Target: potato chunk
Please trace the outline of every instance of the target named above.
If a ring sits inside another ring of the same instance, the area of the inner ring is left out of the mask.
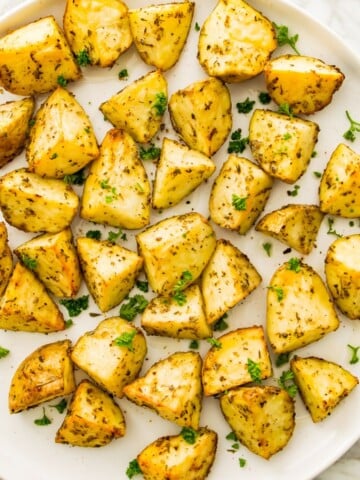
[[[47,92],[57,88],[59,79],[73,81],[81,78],[81,71],[71,52],[64,35],[53,16],[48,16],[28,24],[9,33],[0,39],[0,85],[10,92],[19,95],[33,95]]]
[[[8,241],[8,235],[6,225],[5,223],[0,221],[0,297],[2,296],[7,286],[9,280],[11,276],[13,269],[13,259],[12,252],[9,246]]]
[[[9,392],[9,407],[10,413],[16,413],[57,397],[67,395],[71,393],[75,390],[75,382],[73,370],[73,365],[69,353],[71,345],[70,340],[62,340],[41,346],[34,351],[25,358],[18,367],[12,379]]]
[[[222,78],[225,82],[240,82],[253,77],[262,72],[268,59],[277,46],[275,31],[270,21],[246,2],[241,0],[219,0],[215,8],[205,21],[200,31],[198,46],[198,59],[208,75]]]

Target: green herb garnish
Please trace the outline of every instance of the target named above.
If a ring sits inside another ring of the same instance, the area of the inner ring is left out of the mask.
[[[64,412],[67,406],[67,401],[64,399],[58,402],[58,403],[54,405],[50,405],[50,407],[55,408],[61,415]]]
[[[67,329],[71,327],[74,323],[72,319],[71,318],[65,321],[65,329]]]
[[[159,116],[163,115],[165,113],[167,106],[167,96],[162,92],[155,94],[155,104],[154,102],[153,107],[156,111],[156,114]]]
[[[101,239],[101,235],[102,235],[100,230],[90,230],[86,232],[86,237],[94,239],[99,240]]]
[[[188,271],[184,271],[179,279],[174,286],[173,290],[172,297],[178,304],[178,305],[182,306],[186,304],[186,296],[184,292],[182,290],[190,283],[193,278],[192,273]]]
[[[200,26],[197,21],[195,24],[195,31],[198,31],[196,32],[200,31]]]
[[[299,185],[295,185],[293,189],[294,190],[288,190],[287,193],[288,196],[294,197],[298,195],[298,190],[299,192],[300,187]]]
[[[192,349],[196,350],[199,349],[199,341],[195,339],[193,341],[192,339],[189,345],[189,348]]]
[[[38,266],[37,261],[36,259],[32,258],[25,254],[22,254],[21,256],[21,260],[24,265],[30,270],[35,270],[37,267]]]
[[[194,444],[198,435],[198,431],[197,433],[193,428],[189,427],[183,427],[180,433],[183,439],[189,444]]]
[[[239,465],[242,469],[246,464],[246,459],[242,458],[239,458]]]
[[[57,153],[53,153],[50,157],[50,159],[55,159],[59,156],[58,155]]]
[[[51,424],[52,422],[47,416],[45,412],[45,408],[43,406],[43,417],[34,420],[34,423],[39,426],[45,426]]]
[[[232,206],[238,211],[245,211],[247,207],[246,206],[247,197],[240,197],[237,195],[236,194],[232,194]]]
[[[159,158],[161,153],[161,149],[151,144],[149,148],[140,147],[140,150],[139,154],[141,159],[144,160],[155,160]]]
[[[275,362],[276,366],[279,367],[289,362],[290,353],[288,352],[286,353],[282,353],[277,356]]]
[[[68,81],[63,75],[59,75],[57,78],[57,82],[59,86],[64,87],[66,87],[68,82]]]
[[[125,67],[124,69],[120,70],[118,74],[118,78],[122,80],[127,79],[129,75],[128,72],[128,71]]]
[[[109,231],[107,240],[113,243],[115,243],[118,238],[125,241],[127,240],[127,236],[120,227],[117,231]]]
[[[145,281],[137,280],[136,283],[137,288],[141,291],[145,293],[147,293],[149,290],[149,285],[147,281]]]
[[[276,37],[279,46],[289,45],[296,54],[300,55],[300,54],[296,46],[296,44],[299,38],[299,35],[297,34],[290,36],[288,27],[284,25],[277,25],[277,24],[273,22],[273,25],[275,29]]]
[[[91,63],[91,59],[87,50],[85,49],[81,51],[76,55],[76,60],[77,62],[80,67],[84,67],[90,65]]]
[[[294,382],[294,373],[290,370],[286,370],[288,371],[283,371],[278,381],[280,387],[287,391],[288,393],[291,397],[295,397],[297,393],[298,389],[296,384]]]
[[[301,268],[301,262],[299,258],[294,257],[294,258],[289,259],[288,264],[288,269],[296,272],[296,273],[300,272]]]
[[[260,92],[258,96],[260,103],[261,103],[265,105],[270,103],[271,101],[272,100],[270,95],[266,92]]]
[[[342,235],[337,232],[333,227],[333,226],[335,222],[333,218],[329,217],[328,220],[328,229],[327,234],[332,235],[334,235],[340,238]]]
[[[225,438],[230,441],[238,441],[238,440],[234,431],[232,431],[228,434],[227,434]]]
[[[246,148],[249,142],[249,138],[247,137],[242,137],[241,130],[242,129],[238,129],[231,133],[231,135],[229,145],[227,151],[229,153],[242,153]]]
[[[5,358],[10,352],[11,351],[6,348],[0,346],[0,359],[3,358]]]
[[[253,108],[255,104],[255,101],[251,101],[248,96],[245,100],[246,101],[236,103],[236,106],[238,113],[249,113]]]
[[[360,348],[360,346],[358,346],[356,347],[349,344],[347,345],[350,349],[352,354],[351,358],[349,362],[350,364],[354,364],[358,363],[360,359],[358,355],[358,352]]]
[[[356,133],[360,131],[360,122],[353,120],[348,111],[346,109],[346,116],[350,123],[350,127],[343,135],[344,138],[349,141],[354,142],[356,138]]]
[[[282,114],[289,115],[287,116],[292,117],[294,116],[291,108],[289,104],[287,103],[283,103],[279,105],[278,112]]]
[[[318,171],[314,171],[313,173],[315,177],[320,178],[322,177],[322,173]]]
[[[211,345],[211,346],[220,349],[222,347],[222,343],[217,339],[213,337],[210,337],[205,340]]]
[[[269,257],[271,257],[272,244],[268,242],[267,242],[262,245],[262,246]]]
[[[60,300],[60,304],[64,306],[67,310],[70,317],[74,317],[79,315],[82,311],[87,309],[89,305],[89,295],[84,295],[76,299],[64,299]]]
[[[225,320],[228,316],[226,313],[218,320],[217,320],[213,327],[213,330],[216,331],[223,331],[227,329],[229,325],[228,324]]]
[[[83,185],[85,181],[85,170],[83,169],[79,170],[79,171],[72,174],[66,175],[63,177],[63,181],[68,184],[77,185]]]
[[[137,475],[142,474],[142,472],[138,463],[137,459],[133,459],[129,464],[127,468],[126,473],[127,477],[130,479]]]
[[[138,313],[142,313],[145,309],[148,304],[148,300],[142,295],[137,294],[132,297],[129,297],[127,303],[123,303],[120,308],[120,316],[126,320],[131,322],[135,318]]]
[[[273,291],[275,292],[277,296],[277,299],[280,303],[283,300],[284,296],[284,292],[282,288],[280,287],[273,286],[269,286],[268,289]]]
[[[247,369],[253,382],[258,383],[262,382],[261,381],[261,369],[258,363],[248,358],[247,363]]]
[[[114,339],[114,344],[119,347],[125,347],[132,351],[133,349],[133,340],[137,333],[137,330],[133,330],[129,332],[124,332],[119,336]]]

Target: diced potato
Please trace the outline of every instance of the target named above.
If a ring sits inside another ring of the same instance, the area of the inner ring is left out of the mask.
[[[21,263],[17,263],[10,278],[5,291],[0,300],[0,328],[6,330],[23,331],[45,333],[60,331],[65,329],[65,324],[63,316],[61,312],[46,290],[44,286],[31,271],[25,267]]]
[[[200,31],[198,46],[198,59],[208,75],[222,78],[225,82],[240,82],[253,77],[262,72],[268,59],[277,46],[275,30],[271,22],[258,11],[242,0],[219,0],[215,8],[205,21]]]
[[[150,222],[151,198],[151,190],[149,181],[143,164],[139,158],[137,146],[132,137],[123,130],[111,129],[106,135],[101,146],[99,158],[92,163],[88,176],[85,182],[81,203],[80,216],[85,219],[90,221],[128,229],[141,229]]]
[[[212,330],[207,321],[204,310],[203,300],[199,286],[195,283],[183,291],[184,297],[184,301],[178,301],[172,297],[160,296],[153,298],[142,313],[141,325],[148,335],[158,335],[177,338],[198,339],[204,339],[212,336]]]
[[[71,393],[75,390],[75,382],[72,362],[69,353],[71,345],[70,340],[61,340],[56,342],[50,343],[39,347],[25,358],[18,367],[11,381],[9,392],[9,407],[10,413],[16,413],[57,397],[67,395]]]
[[[232,389],[224,394],[220,399],[220,403],[221,409],[232,430],[240,442],[246,446],[252,452],[266,459],[280,451],[287,445],[293,433],[295,426],[295,409],[294,402],[287,392],[287,391],[276,386],[264,385],[243,387]]]
[[[4,166],[21,152],[25,146],[26,141],[29,128],[29,122],[33,113],[35,105],[34,99],[30,97],[19,100],[10,101],[0,105],[0,167]]]
[[[10,32],[0,39],[0,85],[10,92],[19,95],[33,95],[47,92],[56,88],[59,81],[75,81],[81,77],[81,71],[73,56],[69,46],[62,31],[53,16],[47,16]]]
[[[8,235],[7,228],[5,222],[1,221],[0,221],[0,252],[2,252],[8,244]]]
[[[132,288],[143,264],[142,258],[132,251],[121,246],[108,241],[99,241],[95,239],[84,237],[77,237],[77,249],[81,267],[85,281],[90,292],[99,308],[103,313],[118,305],[125,298]]]
[[[189,147],[199,151],[209,157],[216,153],[225,141],[232,127],[231,103],[230,93],[226,85],[220,80],[216,78],[210,78],[190,84],[185,88],[173,93],[169,101],[169,109],[171,121],[175,130]]]
[[[151,287],[156,293],[166,295],[172,294],[175,288],[179,289],[179,280],[182,290],[191,283],[197,280],[208,262],[216,246],[215,234],[209,222],[200,214],[196,212],[169,217],[149,227],[136,236],[139,254],[144,260],[144,268]]]
[[[8,241],[8,236],[7,229],[5,223],[0,221],[0,297],[2,296],[7,286],[9,280],[11,276],[13,269],[13,261],[12,252],[9,246]]]
[[[302,119],[298,117],[290,116],[268,110],[256,109],[253,113],[249,127],[249,142],[252,154],[254,158],[265,172],[274,177],[283,181],[291,184],[298,180],[306,170],[309,163],[317,141],[319,130],[319,126],[315,123],[311,121]]]
[[[121,409],[109,395],[88,380],[85,379],[80,382],[75,391],[63,422],[56,434],[55,443],[64,443],[82,447],[98,447],[106,445],[116,438],[124,437],[126,431],[125,420]]]
[[[302,254],[307,255],[312,251],[315,246],[319,229],[324,216],[317,205],[294,204],[290,204],[284,206],[265,215],[260,219],[256,226],[256,230],[272,237],[294,249]]]
[[[249,383],[256,380],[257,381],[268,378],[272,375],[272,367],[270,357],[265,338],[262,326],[252,326],[254,327],[240,328],[227,333],[216,339],[214,344],[207,353],[204,359],[202,378],[205,396],[216,395],[229,389]],[[259,370],[258,378],[254,379],[251,374],[251,362],[255,363]]]
[[[245,234],[253,225],[264,208],[271,192],[273,182],[272,177],[255,164],[247,159],[233,154],[229,156],[222,166],[221,170],[212,187],[209,203],[210,216],[213,221],[222,227],[237,231],[241,234]]]
[[[153,138],[160,128],[167,105],[167,83],[166,79],[159,70],[147,74],[128,85],[109,99],[101,104],[99,108],[105,116],[116,128],[123,129],[133,137],[136,142],[143,143],[149,142]]]
[[[320,339],[326,334],[337,329],[339,325],[339,320],[335,309],[325,285],[318,273],[310,266],[295,258],[280,266],[272,276],[267,293],[267,308],[266,325],[267,333],[271,346],[277,354],[290,352]]]
[[[360,214],[360,155],[345,144],[340,143],[332,153],[321,179],[319,191],[320,208],[322,212],[341,216],[347,218],[358,218]]]
[[[21,168],[10,172],[0,178],[0,207],[5,220],[11,225],[27,232],[42,232],[56,233],[68,227],[77,213],[79,202],[78,197],[69,184],[65,184],[62,180],[45,178]]]
[[[202,404],[201,368],[202,364],[201,357],[197,352],[177,352],[155,363],[144,375],[125,386],[123,391],[126,397],[133,402],[140,406],[145,406],[155,410],[158,415],[165,419],[175,423],[180,426],[198,429]]]
[[[333,94],[340,88],[345,78],[344,75],[338,67],[324,63],[322,60],[308,56],[287,54],[274,58],[267,62],[264,69],[265,78],[267,89],[271,97],[278,105],[287,104],[294,114],[311,114],[324,108],[332,101]]]
[[[136,48],[144,62],[157,68],[163,71],[170,69],[177,62],[184,47],[190,28],[194,10],[195,2],[183,1],[185,2],[152,5],[130,10],[129,13],[130,26]]]
[[[96,65],[103,67],[110,67],[114,64],[118,57],[130,47],[132,43],[132,37],[129,22],[128,9],[125,3],[119,0],[72,0],[67,0],[63,21],[64,32],[70,46],[76,57],[79,64],[85,67],[87,64]]]
[[[140,371],[147,352],[147,347],[145,338],[142,332],[129,322],[119,317],[109,317],[99,323],[95,330],[87,332],[78,339],[72,350],[71,357],[74,363],[80,368],[87,373],[89,377],[111,394],[121,398],[123,395],[124,386],[133,381],[137,376]]]
[[[73,243],[73,237],[71,229],[69,227],[56,234],[49,233],[41,235],[31,239],[15,248],[14,252],[22,262],[26,266],[30,267],[32,271],[36,274],[48,290],[57,297],[73,297],[78,293],[81,283],[81,276],[79,263],[75,247]]]
[[[208,323],[212,325],[234,306],[238,303],[246,298],[261,282],[261,276],[245,254],[227,240],[223,239],[219,239],[216,244],[216,248],[210,260],[204,270],[201,279],[201,288],[204,299],[205,312]]]
[[[169,208],[177,204],[184,198],[197,188],[201,183],[209,178],[215,170],[215,165],[213,161],[205,155],[178,142],[164,137],[161,152],[160,159],[157,166],[153,194],[153,207],[159,209]]]
[[[181,434],[177,435],[167,436],[159,438],[149,445],[136,457],[143,476],[145,480],[173,479],[180,480],[204,480],[208,475],[215,458],[217,446],[217,433],[207,428],[200,428],[195,434],[195,439],[194,443],[190,443],[185,440]]]
[[[73,94],[64,88],[58,87],[46,100],[36,114],[34,126],[30,129],[30,137],[26,152],[29,170],[42,176],[58,178],[62,178],[66,175],[70,175],[82,169],[99,155],[97,142],[91,122],[83,108],[77,101]]]
[[[316,357],[308,357],[304,358],[296,356],[291,359],[290,365],[300,392],[302,398],[311,416],[313,422],[320,422],[330,415],[338,404],[344,398],[356,387],[359,382],[358,378],[338,364]]]

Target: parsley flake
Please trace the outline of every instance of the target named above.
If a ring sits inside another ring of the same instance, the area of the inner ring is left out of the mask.
[[[149,285],[147,281],[136,280],[136,287],[141,291],[145,293],[147,293],[149,290]]]
[[[57,82],[59,86],[64,87],[66,87],[68,82],[68,81],[63,75],[59,75],[57,78]]]
[[[32,258],[25,254],[22,254],[21,256],[21,260],[24,265],[30,270],[35,270],[37,267],[38,266],[37,261],[36,259]]]
[[[272,100],[270,94],[269,96],[268,92],[260,92],[258,96],[260,103],[264,105],[269,104],[271,101]]]
[[[236,194],[232,194],[232,206],[238,211],[245,211],[247,207],[246,206],[247,197],[240,197],[237,195]]]
[[[195,31],[198,31],[196,32],[200,31],[200,26],[197,21],[195,24]]]
[[[316,178],[320,178],[322,177],[322,173],[318,171],[314,171],[313,173]]]
[[[161,149],[152,144],[151,144],[149,148],[140,147],[139,155],[142,160],[155,160],[159,158],[161,153]]]
[[[246,101],[236,103],[236,106],[238,113],[243,113],[245,114],[250,112],[253,108],[255,104],[255,101],[251,101],[248,96],[245,100]]]
[[[127,69],[125,68],[121,70],[120,70],[118,74],[118,78],[122,80],[124,80],[128,78],[129,74]]]
[[[358,346],[356,347],[349,344],[347,345],[350,349],[352,354],[351,358],[349,362],[350,364],[354,364],[358,363],[360,359],[358,355],[358,352],[360,348],[360,346]]]
[[[63,177],[63,181],[67,184],[74,185],[83,185],[85,181],[85,170],[83,169],[79,170],[79,171],[72,174],[66,175]]]
[[[291,397],[295,397],[297,393],[298,389],[296,384],[294,382],[294,373],[290,370],[285,370],[287,371],[283,371],[278,381],[280,387],[287,391],[288,393]]]
[[[298,195],[298,190],[299,192],[300,187],[299,185],[295,185],[293,190],[288,190],[287,193],[288,196],[294,197]]]
[[[148,304],[148,300],[142,295],[137,294],[132,297],[129,297],[127,303],[123,303],[120,308],[120,317],[128,321],[132,321],[138,313],[142,313],[145,309]]]
[[[288,352],[286,353],[282,353],[277,356],[275,362],[276,366],[279,367],[289,362],[290,353]]]
[[[178,304],[178,305],[182,306],[186,304],[186,296],[184,292],[182,290],[186,288],[193,278],[192,273],[188,271],[183,271],[181,277],[176,283],[173,288],[173,292],[172,297]]]
[[[43,406],[43,417],[39,418],[34,420],[34,423],[39,426],[45,426],[51,424],[52,422],[47,416],[45,412],[45,408]]]
[[[74,323],[72,319],[71,318],[65,321],[65,329],[67,329],[71,327]]]
[[[0,359],[3,358],[5,358],[10,352],[10,350],[6,348],[0,346]]]
[[[238,440],[234,431],[232,431],[228,434],[227,434],[225,438],[230,441],[238,441]]]
[[[189,348],[192,349],[196,350],[199,349],[199,341],[195,339],[191,341],[189,345]]]
[[[333,218],[329,217],[328,220],[328,229],[327,234],[330,235],[334,235],[340,238],[342,235],[337,232],[333,227],[335,220]]]
[[[91,59],[87,50],[85,49],[81,51],[76,55],[76,60],[77,62],[80,67],[84,67],[90,65],[91,63]]]
[[[260,383],[261,381],[261,369],[258,363],[248,358],[247,363],[247,369],[252,381],[256,383]]]
[[[125,241],[127,240],[127,236],[120,227],[117,231],[109,231],[107,240],[113,243],[115,243],[118,238]]]
[[[294,116],[291,108],[289,104],[287,103],[283,103],[279,105],[278,112],[282,114],[289,115],[287,116],[292,117]]]
[[[180,433],[180,434],[185,441],[189,444],[193,445],[195,442],[198,435],[198,431],[197,433],[193,428],[189,427],[183,427]]]
[[[64,299],[60,300],[60,304],[64,306],[67,310],[70,317],[74,317],[79,315],[82,311],[87,309],[89,305],[89,295],[84,295],[76,299]]]
[[[167,96],[162,92],[155,94],[155,101],[152,107],[156,110],[156,114],[159,116],[163,115],[165,113],[167,106]]]
[[[360,131],[360,122],[353,120],[348,111],[346,109],[346,116],[349,122],[350,122],[350,126],[348,130],[343,134],[343,137],[347,140],[354,142],[356,138],[356,133]]]
[[[134,460],[130,461],[128,466],[126,472],[127,477],[130,479],[137,475],[142,474],[142,472],[138,463],[137,459],[132,459]]]
[[[211,346],[220,349],[222,347],[222,343],[217,339],[213,337],[210,337],[205,340],[211,345]]]
[[[242,153],[246,148],[249,142],[249,138],[247,137],[242,137],[241,129],[236,129],[231,135],[229,145],[227,151],[229,153]]]
[[[289,259],[288,263],[287,261],[288,269],[293,271],[297,273],[300,272],[301,268],[301,262],[299,258],[294,257],[294,258]]]
[[[299,38],[299,35],[297,34],[290,36],[289,29],[286,25],[278,25],[275,23],[273,23],[273,27],[275,28],[276,38],[277,41],[279,46],[289,45],[292,49],[297,55],[300,55],[300,53],[296,46],[296,44]]]
[[[268,257],[271,257],[272,244],[269,242],[265,242],[262,246],[266,253],[267,253]]]
[[[131,330],[133,331],[124,332],[119,336],[114,339],[114,344],[119,347],[123,347],[127,348],[132,351],[133,351],[133,340],[137,333],[137,330]]]
[[[241,468],[245,467],[246,463],[246,459],[242,458],[239,458],[239,465]]]
[[[284,296],[284,292],[282,288],[281,287],[273,286],[269,286],[268,289],[274,291],[275,294],[276,292],[277,297],[277,299],[280,303],[283,300]]]
[[[50,407],[55,408],[58,412],[58,413],[62,414],[65,410],[67,406],[67,401],[64,399],[58,402],[58,403],[54,405],[50,405]]]
[[[90,230],[86,232],[86,237],[94,239],[99,240],[101,239],[101,235],[102,235],[100,230]]]
[[[213,327],[213,330],[216,331],[223,331],[227,329],[229,325],[228,324],[225,320],[228,316],[226,313],[218,320],[217,320]]]

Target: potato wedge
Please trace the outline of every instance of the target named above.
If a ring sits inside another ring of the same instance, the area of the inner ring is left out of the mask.
[[[13,259],[12,252],[9,246],[8,241],[8,236],[7,229],[5,223],[0,221],[0,297],[2,296],[7,286],[9,280],[11,276],[13,269]]]
[[[173,479],[180,480],[204,480],[207,476],[215,459],[217,444],[217,433],[207,428],[200,428],[195,434],[195,438],[194,443],[187,442],[182,434],[162,437],[156,440],[144,448],[137,457],[137,460],[143,476],[145,480]]]
[[[252,227],[263,210],[271,192],[273,181],[271,177],[254,163],[243,157],[234,154],[229,156],[222,166],[221,170],[212,187],[209,202],[209,207],[211,219],[217,224],[222,227],[237,231],[241,234],[245,234]]]
[[[221,396],[220,401],[221,409],[226,419],[239,441],[247,447],[252,452],[266,459],[280,451],[287,445],[293,433],[295,426],[295,408],[294,401],[285,390],[275,386],[266,385],[262,386],[257,386],[243,387],[232,389]]]
[[[105,136],[101,146],[99,158],[92,163],[89,174],[85,182],[80,209],[80,217],[90,221],[128,229],[139,229],[145,227],[150,222],[151,198],[151,192],[150,183],[143,164],[139,158],[137,146],[135,142],[129,134],[122,130],[112,128]]]
[[[196,352],[187,351],[189,352],[177,352],[159,361],[152,365],[145,375],[124,386],[123,392],[129,400],[140,406],[145,406],[152,409],[163,418],[183,427],[190,427],[198,430],[202,403],[201,368],[202,363],[201,356]]]
[[[54,179],[43,178],[36,174],[22,168],[9,172],[0,178],[0,207],[5,220],[11,225],[21,230],[29,232],[43,232],[56,233],[68,227],[77,213],[79,202],[78,197],[71,187],[60,180]]]
[[[272,276],[268,289],[267,298],[266,328],[269,341],[276,354],[290,352],[320,339],[327,333],[334,331],[339,327],[339,319],[329,294],[323,281],[317,272],[310,266],[304,263],[299,259],[293,258],[279,267]]]
[[[17,29],[0,38],[0,85],[10,92],[19,95],[29,96],[48,92],[56,88],[61,80],[66,82],[78,80],[81,76],[81,70],[74,58],[63,33],[53,16],[47,16]]]
[[[219,0],[215,8],[204,22],[200,31],[198,46],[198,60],[208,75],[218,77],[227,82],[240,82],[256,76],[262,72],[267,61],[277,46],[276,35],[272,22],[243,0]]]
[[[85,66],[89,64],[104,67],[110,67],[114,64],[118,57],[130,47],[132,43],[132,36],[129,23],[128,9],[125,3],[119,0],[72,0],[67,0],[63,20],[63,27],[66,38],[80,65]]]
[[[143,264],[142,258],[132,251],[121,246],[108,241],[99,241],[95,239],[84,237],[77,237],[77,250],[81,267],[85,281],[92,296],[95,302],[101,311],[105,312],[120,304],[133,287]]]
[[[168,3],[157,5],[151,5],[135,9],[130,9],[129,14],[130,26],[135,46],[140,56],[144,62],[157,68],[163,71],[168,70],[175,65],[178,60],[185,45],[191,24],[195,5],[194,2],[185,1],[177,3]]]
[[[108,444],[114,439],[122,437],[125,435],[126,428],[124,416],[120,408],[108,394],[92,383],[85,379],[80,382],[75,391],[62,424],[56,433],[55,442],[69,444],[82,447],[100,447]]]
[[[12,378],[9,393],[9,407],[10,413],[17,413],[31,407],[60,396],[68,395],[74,391],[76,386],[74,377],[73,366],[69,353],[71,345],[70,340],[62,340],[55,342],[43,345],[38,348],[26,357],[17,368]]]
[[[231,100],[229,91],[227,87],[221,80],[214,78],[210,78],[193,83],[186,87],[173,93],[169,101],[169,109],[171,121],[175,130],[189,147],[199,151],[209,157],[216,153],[225,141],[232,127],[231,104]]]
[[[311,114],[324,108],[332,101],[333,94],[340,88],[345,78],[345,76],[337,66],[327,64],[321,60],[310,56],[296,55],[287,54],[274,58],[267,62],[264,69],[265,79],[268,92],[273,100],[279,105],[287,103],[291,110],[295,114]]]
[[[321,421],[331,414],[340,401],[344,399],[355,388],[359,382],[358,378],[338,364],[321,358],[313,357],[304,357],[294,356],[290,362],[291,369],[305,405],[311,416],[312,420],[316,423]]]
[[[141,330],[136,328],[129,322],[119,317],[109,317],[99,323],[95,330],[87,332],[78,339],[73,348],[71,353],[71,357],[74,363],[80,368],[87,373],[89,377],[111,394],[121,398],[123,395],[124,386],[133,381],[137,376],[141,368],[147,352],[146,340]]]

